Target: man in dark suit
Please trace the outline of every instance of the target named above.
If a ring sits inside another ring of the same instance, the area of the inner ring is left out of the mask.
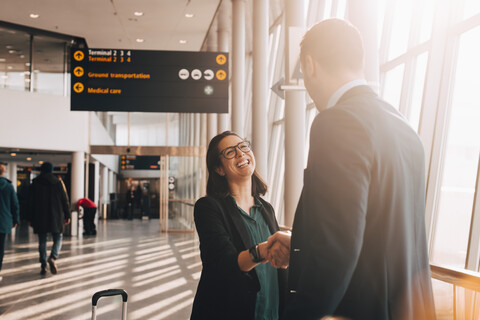
[[[289,299],[284,319],[319,319],[327,315],[355,319],[435,319],[428,257],[425,224],[425,175],[424,152],[420,139],[402,115],[367,86],[364,76],[364,52],[362,39],[357,29],[345,20],[331,19],[320,22],[306,33],[301,44],[301,62],[306,89],[320,112],[312,124],[307,168],[304,173],[304,185],[295,216],[291,240],[289,280]],[[288,235],[273,235],[269,242],[277,240],[288,242]]]

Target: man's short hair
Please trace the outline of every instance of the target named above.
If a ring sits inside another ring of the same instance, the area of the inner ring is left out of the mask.
[[[44,162],[41,166],[40,168],[40,172],[43,173],[52,173],[53,171],[53,167],[52,163],[48,162]]]
[[[357,72],[363,70],[364,66],[364,50],[363,41],[360,33],[357,28],[347,21],[335,18],[321,21],[309,29],[304,36],[300,46],[301,46],[300,56],[302,61],[308,53],[323,68],[330,73],[345,70]]]
[[[6,169],[5,170],[5,165],[1,163],[0,164],[0,176],[3,175]]]

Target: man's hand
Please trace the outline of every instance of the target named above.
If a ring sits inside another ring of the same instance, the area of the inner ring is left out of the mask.
[[[292,233],[288,232],[279,231],[274,234],[268,238],[267,242],[268,250],[267,260],[269,260],[272,266],[276,268],[287,268],[289,264],[290,252],[290,246],[291,234]]]
[[[282,231],[278,231],[269,237],[267,241],[268,245],[268,248],[272,247],[275,242],[279,242],[289,250],[290,250],[291,233],[289,232]]]
[[[273,267],[277,268],[281,268],[284,269],[288,267],[289,263],[290,254],[290,250],[280,242],[275,242],[270,248],[268,251],[268,259]]]
[[[71,220],[70,219],[66,219],[65,221],[65,225],[66,225],[70,224]]]

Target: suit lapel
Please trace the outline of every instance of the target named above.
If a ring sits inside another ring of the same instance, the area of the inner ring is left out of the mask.
[[[255,198],[260,201],[262,203],[261,210],[262,215],[268,226],[271,233],[272,234],[279,230],[278,224],[277,223],[274,217],[274,213],[272,212],[268,212],[267,208],[268,208],[264,201],[261,198],[257,197]]]

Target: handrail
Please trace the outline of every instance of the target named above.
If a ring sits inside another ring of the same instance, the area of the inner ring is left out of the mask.
[[[445,267],[434,264],[430,264],[431,276],[434,279],[444,282],[452,284],[456,286],[466,288],[471,290],[480,292],[480,272],[476,272],[469,270],[462,269],[451,267]],[[280,230],[285,231],[290,231],[293,229],[291,227],[280,225]]]
[[[432,278],[448,283],[461,287],[480,292],[480,273],[468,270],[455,268],[451,267],[444,267],[432,264],[430,266]]]

